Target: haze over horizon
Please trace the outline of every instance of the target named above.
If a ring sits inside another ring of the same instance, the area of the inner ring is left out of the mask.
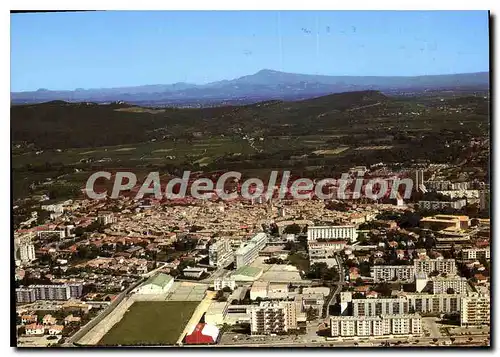
[[[489,22],[487,11],[221,11],[214,12],[196,11],[98,11],[94,12],[19,14],[11,14],[11,92],[35,91],[41,88],[52,90],[65,90],[128,87],[146,85],[180,83],[203,84],[242,77],[266,69],[290,73],[336,76],[411,76],[489,72]]]
[[[240,76],[236,78],[224,78],[213,82],[207,83],[178,82],[174,83],[152,83],[142,84],[131,86],[109,87],[81,88],[77,88],[59,89],[55,90],[50,88],[38,88],[34,90],[22,91],[17,92],[13,91],[11,93],[33,92],[40,91],[67,91],[90,90],[94,90],[119,88],[136,87],[159,86],[166,85],[183,84],[187,84],[195,86],[201,86],[219,82],[235,80],[246,76]],[[454,73],[414,76],[372,76],[368,75],[364,76],[334,76],[337,77],[390,77],[409,78],[431,76],[438,76],[470,74],[484,73],[490,71],[479,71],[481,72],[459,73]],[[329,76],[319,73],[320,74],[302,73],[297,73],[283,72],[273,69],[266,68],[254,73],[248,74],[247,76],[253,76],[265,71],[289,74],[294,74],[308,76],[308,75]]]

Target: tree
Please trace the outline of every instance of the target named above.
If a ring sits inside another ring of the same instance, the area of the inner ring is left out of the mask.
[[[286,234],[297,234],[301,233],[301,229],[299,225],[294,223],[295,224],[288,225],[290,226],[285,227],[284,232]]]
[[[316,309],[314,309],[311,305],[306,311],[306,317],[308,321],[310,321],[314,320],[318,317],[318,313]]]

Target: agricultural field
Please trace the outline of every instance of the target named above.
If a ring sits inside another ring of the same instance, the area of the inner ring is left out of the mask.
[[[144,345],[174,345],[191,317],[199,302],[173,301],[138,301],[133,303],[120,321],[110,329],[106,335],[99,341],[98,345],[103,346],[114,346],[119,345],[123,346]]]

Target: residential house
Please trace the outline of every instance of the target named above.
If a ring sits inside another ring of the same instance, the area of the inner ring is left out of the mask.
[[[36,323],[37,321],[37,315],[22,315],[21,318],[21,322],[23,325]]]
[[[26,335],[32,335],[30,336],[37,335],[43,335],[45,331],[44,328],[44,326],[39,324],[33,323],[34,324],[26,325],[26,328],[25,326]]]
[[[48,332],[49,335],[58,335],[62,334],[64,327],[63,325],[53,325],[49,327]]]
[[[43,317],[42,322],[43,325],[52,325],[56,324],[57,320],[56,318],[49,314],[48,314]]]
[[[72,313],[64,318],[64,325],[68,325],[68,324],[76,322],[79,323],[81,321],[81,317],[77,316],[73,316]]]

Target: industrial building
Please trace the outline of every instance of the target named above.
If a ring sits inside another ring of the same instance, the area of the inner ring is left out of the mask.
[[[162,273],[160,273],[151,277],[144,283],[134,290],[135,293],[140,294],[164,294],[168,292],[171,288],[174,282],[174,278],[169,275]]]

